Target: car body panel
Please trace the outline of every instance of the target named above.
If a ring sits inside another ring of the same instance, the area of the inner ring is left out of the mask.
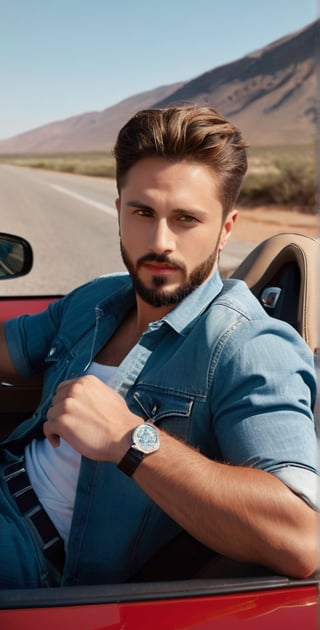
[[[49,304],[62,296],[11,296],[9,297],[0,297],[0,321],[5,321],[10,318],[23,314],[34,314],[46,309]]]
[[[77,593],[70,594],[72,603],[68,600],[59,604],[59,589],[54,589],[54,598],[48,598],[47,606],[40,605],[45,599],[46,593],[42,591],[36,606],[38,592],[30,592],[30,607],[19,607],[19,594],[7,592],[0,597],[0,627],[4,629],[17,630],[22,628],[36,630],[55,630],[58,626],[81,630],[151,630],[206,630],[213,627],[223,630],[240,630],[244,628],[254,630],[281,629],[299,630],[303,628],[314,630],[318,629],[318,591],[316,582],[304,585],[257,590],[250,590],[249,584],[245,587],[248,591],[220,593],[209,581],[193,581],[180,585],[181,593],[179,597],[170,595],[170,585],[161,590],[161,585],[151,584],[142,588],[141,601],[135,601],[141,585],[136,585],[136,589],[125,585],[118,585],[118,597],[134,601],[117,601],[117,586],[90,587]],[[172,582],[172,595],[178,586]],[[204,594],[212,589],[212,594]],[[199,594],[202,589],[204,595]]]

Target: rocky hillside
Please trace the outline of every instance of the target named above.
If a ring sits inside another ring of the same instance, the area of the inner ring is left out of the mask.
[[[174,103],[188,102],[211,105],[234,122],[241,128],[250,144],[295,144],[308,143],[314,139],[316,130],[316,46],[320,39],[320,19],[300,31],[282,38],[261,49],[231,63],[214,68],[188,82],[165,86],[135,95],[101,112],[91,112],[49,124],[0,142],[0,152],[48,152],[104,150],[112,147],[118,130],[128,117],[143,107],[158,107]]]

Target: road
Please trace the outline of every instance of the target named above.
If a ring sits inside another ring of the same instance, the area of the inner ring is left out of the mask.
[[[117,218],[114,203],[116,192],[114,180],[73,175],[4,165],[0,165],[0,205],[1,231],[17,233],[26,238],[32,243],[34,254],[34,266],[30,274],[23,278],[1,283],[0,295],[54,294],[62,294],[99,275],[124,269],[119,251]],[[233,242],[221,256],[221,266],[228,269],[236,267],[253,246],[250,242]]]

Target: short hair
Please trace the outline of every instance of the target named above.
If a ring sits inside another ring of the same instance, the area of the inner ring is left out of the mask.
[[[116,161],[116,180],[119,195],[125,182],[125,178],[128,172],[139,160],[149,157],[161,157],[174,160],[187,160],[202,163],[209,167],[218,178],[218,193],[220,202],[223,207],[224,218],[234,206],[238,198],[242,182],[247,170],[247,159],[246,144],[239,130],[212,108],[192,105],[170,106],[162,109],[148,109],[139,111],[123,126],[118,135],[113,151]]]

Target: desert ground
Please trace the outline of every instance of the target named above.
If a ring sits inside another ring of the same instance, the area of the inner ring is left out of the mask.
[[[295,209],[290,209],[258,207],[254,209],[241,208],[238,208],[239,214],[233,232],[237,241],[249,241],[258,243],[267,238],[277,233],[284,232],[289,232],[300,233],[317,238],[320,236],[320,215],[307,214]]]

